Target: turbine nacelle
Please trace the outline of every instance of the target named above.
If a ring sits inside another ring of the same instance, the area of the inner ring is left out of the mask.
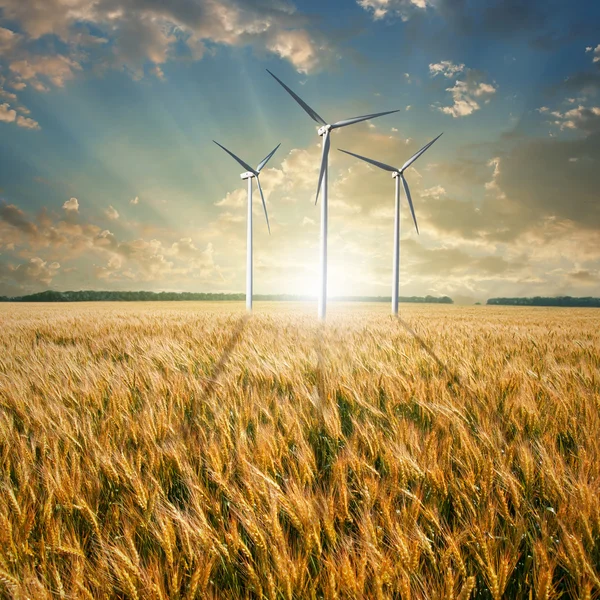
[[[257,185],[260,193],[268,229],[270,235],[270,228],[265,199],[259,177],[262,170],[278,149],[280,144],[265,157],[258,165],[255,169],[232,152],[214,140],[212,141],[221,148],[235,160],[241,166],[247,170],[243,173],[240,176],[242,180],[248,180],[254,178],[256,178]],[[249,199],[251,196],[251,188],[249,188]]]
[[[330,132],[332,128],[332,125],[328,124],[329,125],[322,126],[322,127],[318,129],[318,135],[321,136],[325,135],[325,134]]]
[[[404,171],[410,167],[423,153],[437,141],[442,134],[439,135],[413,155],[409,160],[405,162],[401,168],[394,167],[376,160],[353,153],[345,150],[339,149],[343,153],[350,155],[385,171],[391,172],[393,179],[400,179],[404,188],[412,215],[417,233],[419,233],[418,226],[410,192],[407,182],[403,175]]]

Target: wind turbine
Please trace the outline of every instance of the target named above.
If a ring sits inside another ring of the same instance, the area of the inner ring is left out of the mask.
[[[328,161],[330,146],[330,135],[333,130],[371,119],[398,112],[397,110],[371,114],[348,119],[329,124],[276,76],[267,69],[267,71],[293,98],[315,122],[321,125],[317,134],[323,138],[322,149],[322,156],[315,204],[317,203],[320,191],[322,191],[320,242],[320,280],[318,304],[318,315],[320,320],[325,320],[326,314],[327,288],[327,243],[328,221]]]
[[[263,159],[255,169],[251,167],[237,156],[219,143],[213,140],[213,141],[239,163],[247,171],[240,175],[241,179],[248,181],[248,201],[247,224],[247,259],[246,282],[246,309],[252,312],[253,278],[253,225],[252,202],[252,179],[255,178],[259,189],[268,229],[270,236],[270,227],[265,200],[259,177],[261,171],[279,148],[280,144]]]
[[[439,134],[437,137],[427,144],[405,162],[403,166],[399,169],[386,164],[345,150],[339,149],[340,151],[355,157],[386,171],[392,172],[392,176],[395,180],[395,210],[394,233],[393,273],[392,296],[392,314],[397,316],[398,312],[399,282],[400,237],[400,181],[401,179],[405,191],[414,222],[417,234],[419,234],[417,222],[410,192],[407,182],[403,175],[404,171],[409,167],[431,146],[443,135]]]

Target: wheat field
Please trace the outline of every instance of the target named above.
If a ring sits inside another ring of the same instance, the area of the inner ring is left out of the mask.
[[[401,321],[390,318],[388,304],[333,305],[326,327],[316,323],[313,305],[263,303],[250,318],[239,303],[93,303],[61,305],[0,304],[0,597],[20,599],[189,599],[396,598],[401,599],[600,598],[600,311],[592,309],[553,309],[401,305]]]

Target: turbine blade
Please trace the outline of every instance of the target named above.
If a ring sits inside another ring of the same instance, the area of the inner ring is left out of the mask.
[[[441,133],[435,138],[416,153],[402,166],[401,171],[403,171],[407,168],[416,160],[434,143],[440,138],[443,133]]]
[[[267,69],[267,71],[296,101],[305,111],[313,120],[323,125],[327,124],[323,118],[317,113],[286,85],[277,77],[273,73]]]
[[[414,209],[410,192],[408,185],[402,173],[400,176],[403,183],[404,190],[405,190],[409,205],[412,215],[414,223],[416,228],[417,234],[419,234],[418,226]]]
[[[226,148],[217,142],[213,140],[214,143],[220,147],[239,163],[242,167],[248,171],[253,173],[256,175],[258,174],[255,170],[242,160]]]
[[[381,169],[391,172],[398,172],[398,169],[384,163],[350,152],[342,149],[337,149],[340,151],[364,161],[380,168]]]
[[[259,164],[256,169],[256,171],[260,173],[261,171],[268,162],[272,157],[280,146],[282,144],[278,144],[276,148],[262,160]]]
[[[357,117],[336,122],[337,123],[332,124],[332,129],[336,129],[364,121],[394,113],[400,112],[397,110],[383,112],[371,114]]]
[[[261,197],[264,211],[268,229],[270,236],[270,226],[267,211],[266,204],[261,184],[258,176],[256,176],[256,179],[258,187]]]
[[[327,168],[329,151],[330,149],[330,134],[326,133],[324,136],[324,141],[322,154],[322,158],[319,177],[316,197],[315,204],[317,203],[324,175]]]

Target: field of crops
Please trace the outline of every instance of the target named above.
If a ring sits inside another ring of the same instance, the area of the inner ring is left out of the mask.
[[[0,598],[86,598],[157,599],[302,598],[539,599],[600,597],[600,310],[404,305],[401,322],[390,318],[388,305],[333,305],[327,326],[317,324],[314,305],[261,304],[249,319],[239,303],[0,304]]]

